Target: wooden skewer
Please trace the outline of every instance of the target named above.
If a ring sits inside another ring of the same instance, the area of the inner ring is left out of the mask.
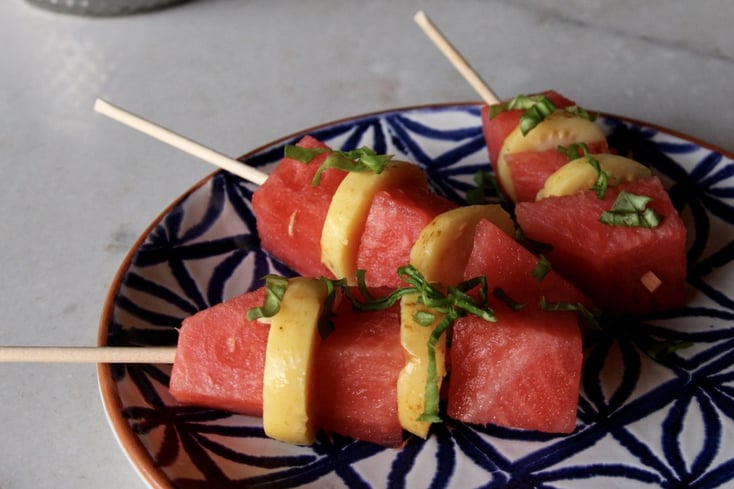
[[[163,127],[104,100],[97,98],[94,105],[94,110],[121,123],[201,159],[257,185],[262,185],[268,178],[267,174]],[[414,18],[416,22],[488,105],[498,103],[499,99],[489,86],[454,47],[422,10],[418,11]]]
[[[268,178],[267,174],[163,127],[104,100],[97,98],[94,105],[94,110],[121,123],[201,159],[257,185],[262,185]],[[414,18],[416,22],[476,91],[487,104],[495,104],[500,100],[487,84],[432,22],[423,11],[418,11]]]
[[[0,348],[0,363],[9,363],[13,362],[28,363],[46,362],[53,363],[129,363],[152,364],[174,364],[176,347],[43,347],[7,346]]]
[[[499,103],[499,99],[489,86],[473,68],[468,62],[441,32],[423,11],[418,11],[414,17],[415,22],[421,27],[426,34],[480,96],[487,104],[491,105]]]
[[[269,176],[265,173],[260,171],[241,162],[191,140],[101,99],[96,99],[94,106],[94,110],[132,128],[157,139],[223,169],[257,185],[262,185]]]

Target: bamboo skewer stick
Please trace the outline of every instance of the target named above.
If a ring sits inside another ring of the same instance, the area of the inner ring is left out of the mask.
[[[128,363],[151,364],[174,364],[176,347],[45,347],[7,346],[0,348],[0,363],[11,363],[15,362],[32,363],[48,362],[53,363]]]
[[[101,99],[96,99],[94,106],[94,110],[119,122],[212,164],[257,185],[262,185],[269,178],[267,174],[212,149],[195,142],[185,137],[114,105]]]
[[[447,58],[487,104],[491,105],[499,103],[499,99],[489,86],[474,69],[470,64],[441,32],[423,11],[418,11],[414,17],[415,22],[422,28],[424,32]]]
[[[94,105],[94,110],[99,113],[192,155],[257,185],[262,185],[268,178],[267,174],[163,127],[104,100],[97,98]],[[499,99],[489,86],[450,42],[440,31],[423,11],[418,11],[414,17],[415,21],[488,105],[499,103]]]
[[[268,178],[267,174],[161,126],[102,99],[97,98],[93,107],[95,111],[121,123],[214,165],[257,185],[262,185]],[[468,62],[441,32],[423,11],[418,11],[414,17],[415,21],[487,104],[495,104],[499,102],[499,98]]]

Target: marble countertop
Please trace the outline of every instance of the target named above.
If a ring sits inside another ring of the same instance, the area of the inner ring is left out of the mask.
[[[3,88],[0,92],[0,236],[0,312],[0,342],[7,345],[95,345],[102,304],[118,267],[139,233],[176,197],[213,170],[209,165],[93,113],[94,98],[104,98],[234,157],[286,134],[324,122],[375,110],[419,104],[479,100],[476,95],[412,21],[415,11],[423,8],[501,96],[554,88],[588,107],[660,124],[734,152],[734,10],[728,0],[621,0],[606,3],[599,0],[386,1],[356,2],[312,1],[294,2],[199,0],[154,13],[114,18],[89,18],[51,13],[19,0],[0,2],[0,72]],[[0,489],[55,488],[145,487],[109,429],[100,398],[94,364],[1,364],[0,369],[0,434]]]

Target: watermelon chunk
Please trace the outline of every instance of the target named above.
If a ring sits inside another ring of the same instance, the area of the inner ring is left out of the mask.
[[[366,270],[365,281],[368,287],[386,287],[395,288],[403,285],[397,273],[398,267],[409,264],[411,250],[423,229],[439,214],[457,207],[457,205],[425,188],[416,185],[403,188],[396,188],[378,192],[373,198],[360,244],[357,260],[357,268]]]
[[[496,175],[497,171],[496,165],[499,153],[506,138],[519,124],[520,118],[523,112],[522,110],[512,110],[503,112],[491,119],[489,117],[490,106],[484,105],[481,110],[481,118],[483,126],[483,131],[489,155],[490,160]],[[547,97],[555,104],[557,108],[563,108],[574,105],[573,101],[565,97],[554,91],[546,91],[541,93]]]
[[[494,325],[472,315],[458,319],[454,325],[451,351],[451,367],[447,411],[448,416],[463,422],[478,424],[493,424],[505,427],[556,433],[571,433],[575,427],[582,359],[581,340],[574,318],[562,317],[563,313],[540,312],[534,309],[518,312],[498,303],[494,309],[500,320]]]
[[[639,314],[682,306],[685,300],[686,254],[686,228],[657,176],[622,184],[617,187],[610,187],[604,199],[600,200],[592,190],[562,197],[549,197],[536,202],[519,203],[516,208],[517,220],[527,238],[551,246],[546,255],[554,267],[590,296],[599,307],[610,314]],[[653,198],[650,206],[663,218],[659,227],[651,229],[635,227],[617,227],[604,224],[597,220],[603,211],[609,210],[621,190]],[[659,286],[650,291],[642,279],[650,272],[660,280]]]
[[[316,157],[308,164],[284,157],[271,173],[265,183],[254,192],[252,200],[253,210],[257,218],[257,228],[263,249],[301,275],[315,277],[326,276],[334,279],[333,275],[321,261],[321,253],[320,240],[324,222],[333,195],[347,173],[337,169],[328,169],[321,174],[321,181],[317,187],[310,184],[318,168],[327,156],[326,153]],[[305,136],[297,145],[306,148],[329,148],[311,136]]]
[[[182,324],[169,386],[171,394],[180,403],[212,407],[253,416],[262,416],[262,404],[263,376],[269,324],[247,320],[247,310],[263,304],[264,288],[244,294],[199,312],[185,319]]]
[[[367,313],[354,312],[349,301],[342,301],[337,312],[337,318],[334,330],[322,343],[315,367],[317,374],[315,400],[319,426],[327,430],[385,446],[399,446],[403,439],[403,431],[398,417],[397,396],[397,378],[405,363],[405,355],[400,342],[400,314],[399,303],[387,310]]]
[[[535,278],[532,274],[540,259],[526,249],[512,237],[492,222],[484,220],[478,224],[475,232],[474,247],[468,261],[464,274],[464,280],[482,275],[486,277],[489,289],[501,288],[504,293],[515,301],[526,305],[523,309],[540,309],[539,305],[540,299],[544,297],[549,302],[559,302],[580,303],[590,308],[594,306],[585,294],[555,271],[551,270],[540,279]]]
[[[447,412],[448,416],[463,422],[479,424],[490,423],[506,427],[557,433],[568,433],[574,431],[582,363],[582,337],[575,312],[546,312],[538,306],[542,297],[551,302],[591,303],[583,294],[554,271],[550,271],[540,281],[531,275],[539,259],[489,221],[481,221],[476,229],[474,247],[465,272],[465,279],[485,275],[490,290],[498,289],[524,307],[516,311],[500,298],[490,297],[490,303],[498,320],[494,324],[472,316],[460,318],[454,323],[450,356],[451,371],[449,381]]]

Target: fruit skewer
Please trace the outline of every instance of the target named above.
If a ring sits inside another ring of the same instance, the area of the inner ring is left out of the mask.
[[[95,110],[116,120],[224,169],[260,186],[267,182],[269,175],[203,146],[164,128],[102,100],[96,100]],[[9,347],[0,350],[0,361],[62,361],[104,363],[174,363],[176,348],[154,349],[144,348],[150,356],[138,357],[134,355],[125,359],[124,349],[113,349],[108,347],[94,348],[37,348]],[[498,103],[497,97],[487,87],[488,93],[481,88],[486,86],[476,73],[445,39],[424,13],[418,12],[415,20],[474,87],[479,87],[478,91],[488,105]],[[469,422],[487,422],[480,420],[473,420]]]

